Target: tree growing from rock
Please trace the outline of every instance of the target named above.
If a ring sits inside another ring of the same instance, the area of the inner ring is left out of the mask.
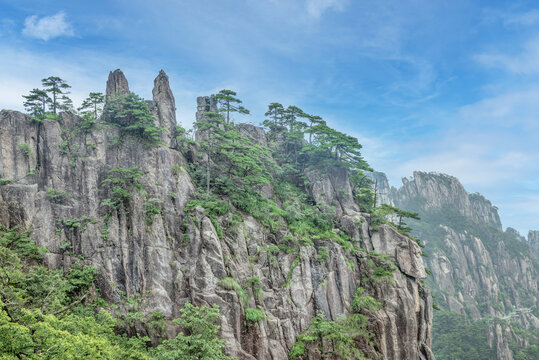
[[[103,105],[105,101],[105,94],[98,92],[90,92],[89,96],[86,98],[78,109],[78,111],[88,112],[93,113],[95,119],[97,119],[99,114],[103,111]]]
[[[226,124],[230,123],[230,113],[237,112],[241,114],[250,114],[249,110],[240,105],[242,102],[240,99],[236,98],[237,93],[231,90],[222,89],[218,94],[214,95],[214,97],[217,101],[219,107],[218,111],[226,114]]]
[[[146,102],[137,95],[133,93],[122,95],[118,95],[109,102],[107,108],[107,114],[110,121],[125,131],[146,140],[152,146],[157,146],[161,144],[161,128],[155,125],[155,120]]]
[[[263,123],[263,125],[273,130],[274,129],[282,125],[284,114],[284,108],[282,104],[274,102],[268,105],[268,109],[265,114],[268,118]]]
[[[418,213],[410,212],[403,210],[387,204],[383,204],[379,207],[382,213],[388,215],[395,215],[397,218],[396,228],[402,233],[408,235],[411,230],[403,220],[403,218],[409,218],[417,220],[420,220]]]
[[[35,119],[42,121],[45,115],[46,111],[46,106],[51,100],[46,91],[39,89],[35,88],[27,95],[23,95],[24,101],[23,105],[25,108],[33,117]]]
[[[181,325],[184,330],[177,335],[175,339],[166,340],[153,351],[153,358],[160,360],[171,359],[198,360],[211,360],[215,359],[230,360],[234,359],[227,356],[222,351],[225,341],[218,338],[219,327],[216,323],[220,315],[219,308],[215,303],[212,307],[207,306],[197,307],[188,302],[182,310],[179,318],[174,320],[174,323]]]
[[[44,88],[43,90],[48,94],[50,94],[50,100],[49,102],[52,108],[53,115],[57,115],[57,110],[70,110],[71,99],[66,95],[70,93],[66,90],[72,87],[66,83],[67,82],[59,77],[55,76],[50,76],[47,78],[42,79],[42,85]]]

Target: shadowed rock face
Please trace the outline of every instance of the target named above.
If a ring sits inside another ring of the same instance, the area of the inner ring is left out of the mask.
[[[119,68],[115,70],[110,72],[106,85],[106,95],[107,99],[111,99],[118,95],[124,95],[130,93],[128,82],[124,74]]]
[[[45,120],[41,126],[30,123],[29,117],[17,112],[0,112],[0,169],[2,177],[15,180],[13,184],[0,186],[0,224],[5,225],[23,224],[34,228],[32,235],[38,244],[47,247],[46,262],[52,268],[68,266],[79,257],[99,270],[98,285],[101,293],[108,301],[119,302],[121,290],[130,296],[136,293],[148,294],[142,305],[142,312],[161,311],[168,318],[176,317],[187,300],[196,304],[218,304],[221,309],[221,335],[226,341],[226,352],[241,359],[286,359],[298,335],[309,327],[314,316],[321,311],[330,321],[350,313],[353,296],[358,287],[365,287],[366,293],[382,301],[382,308],[371,316],[368,329],[375,334],[375,346],[363,345],[373,359],[430,359],[432,306],[430,294],[420,280],[426,276],[420,249],[415,242],[384,225],[374,233],[353,201],[347,173],[344,169],[312,175],[314,180],[310,195],[317,201],[338,205],[341,226],[357,245],[368,250],[353,254],[331,241],[317,240],[317,246],[326,246],[330,259],[318,260],[316,247],[302,246],[297,254],[268,254],[267,245],[279,243],[281,235],[270,234],[264,226],[247,214],[235,228],[229,228],[227,216],[217,219],[223,231],[221,237],[201,207],[186,215],[185,204],[194,197],[195,188],[186,168],[188,164],[180,152],[165,146],[146,149],[136,138],[126,137],[118,144],[119,128],[103,125],[86,135],[70,135],[80,120],[76,115],[61,113],[58,121]],[[110,196],[103,182],[114,168],[135,168],[144,172],[139,181],[148,194],[133,190],[126,207],[113,211],[107,223],[104,216],[107,210],[101,203]],[[231,275],[243,286],[253,275],[260,278],[264,295],[260,300],[251,294],[248,306],[263,308],[267,317],[257,324],[247,323],[237,295],[218,286],[219,279]],[[153,110],[159,123],[170,129],[175,125],[174,102],[166,74],[162,71],[155,80]],[[387,253],[398,267],[387,280],[377,282],[364,276],[368,268],[368,251]],[[129,92],[126,78],[118,69],[109,76],[107,95]],[[87,224],[85,231],[66,228],[57,221],[84,217],[96,221]],[[241,132],[264,146],[265,135],[261,129],[248,125],[240,125]],[[157,199],[163,212],[148,219],[145,209],[148,198]],[[63,191],[67,194],[61,201],[55,201],[45,194],[48,189]],[[32,148],[32,156],[24,157],[17,149],[16,144],[25,142]],[[213,106],[210,99],[198,98],[199,113]],[[66,136],[70,136],[69,147],[65,147]],[[320,356],[314,351],[311,358],[316,359]]]

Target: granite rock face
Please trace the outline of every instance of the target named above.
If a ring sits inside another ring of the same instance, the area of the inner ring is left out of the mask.
[[[318,169],[307,171],[305,175],[309,181],[310,185],[310,191],[315,201],[319,204],[324,204],[335,207],[337,216],[347,215],[351,213],[358,212],[359,208],[353,199],[352,190],[350,185],[348,171],[344,168],[336,167],[319,170]]]
[[[412,180],[405,178],[402,179],[403,185],[397,192],[393,192],[393,203],[400,204],[406,203],[410,198],[422,203],[421,208],[425,210],[451,208],[458,210],[460,214],[474,221],[494,226],[501,231],[502,227],[500,219],[496,208],[487,200],[479,194],[468,194],[460,182],[455,177],[445,174],[418,172],[414,172]]]
[[[128,82],[124,74],[119,68],[115,70],[110,72],[106,85],[106,95],[107,99],[111,99],[118,95],[125,95],[130,92]]]
[[[532,254],[537,261],[539,261],[539,230],[530,230],[528,234],[528,241],[530,245],[531,251],[532,249]]]
[[[154,81],[154,87],[152,92],[153,96],[153,101],[157,109],[157,117],[160,127],[164,129],[162,137],[165,144],[170,144],[176,124],[176,109],[174,96],[170,88],[168,76],[162,69]]]
[[[329,256],[327,260],[318,260],[316,246],[304,246],[294,254],[268,252],[268,244],[278,244],[280,239],[247,213],[240,223],[231,228],[227,214],[217,219],[221,232],[200,206],[187,212],[185,205],[194,198],[195,187],[187,171],[187,161],[180,152],[168,146],[144,147],[135,137],[121,136],[119,128],[102,124],[88,134],[75,131],[81,119],[69,113],[61,113],[58,120],[46,120],[41,124],[33,124],[25,114],[4,110],[0,115],[0,176],[14,182],[0,186],[0,225],[9,226],[20,224],[33,229],[32,236],[38,244],[50,250],[45,256],[46,264],[53,268],[66,267],[79,259],[99,269],[98,284],[100,292],[108,301],[120,303],[122,295],[148,294],[141,305],[144,313],[160,311],[169,319],[176,317],[187,301],[197,304],[219,304],[221,311],[221,335],[226,341],[226,352],[241,359],[286,359],[298,335],[308,328],[317,313],[323,313],[330,321],[350,313],[353,296],[358,287],[364,287],[367,294],[380,300],[383,306],[369,318],[369,330],[375,335],[374,346],[365,343],[366,350],[376,359],[432,359],[431,344],[432,301],[429,292],[420,280],[426,276],[420,249],[415,242],[386,226],[375,232],[367,223],[368,214],[360,213],[353,200],[347,172],[343,169],[307,174],[312,180],[311,195],[317,202],[336,205],[341,226],[356,244],[366,249],[364,253],[352,254],[334,241],[317,239],[317,246],[326,246]],[[264,297],[250,296],[248,306],[262,308],[267,316],[257,324],[247,323],[237,294],[218,286],[219,279],[232,276],[242,285],[256,275],[260,279]],[[111,169],[138,169],[142,172],[139,182],[144,191],[130,190],[131,197],[124,206],[112,211],[102,204],[111,196],[105,180],[118,174]],[[169,130],[164,139],[169,140],[175,125],[174,100],[166,75],[162,71],[155,80],[152,108],[159,124]],[[387,280],[377,281],[367,278],[369,251],[384,253],[397,265]],[[129,92],[127,81],[119,69],[109,75],[107,95]],[[266,139],[262,129],[249,125],[239,125],[240,132],[264,147]],[[215,106],[210,98],[197,98],[199,108],[198,117]],[[66,226],[65,221],[71,219],[88,219],[85,229]],[[148,215],[146,211],[149,201],[159,205],[161,213]],[[26,157],[16,146],[20,143],[28,144],[32,153]]]

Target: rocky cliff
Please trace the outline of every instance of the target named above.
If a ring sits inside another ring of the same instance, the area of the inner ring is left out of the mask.
[[[46,119],[41,123],[31,122],[29,116],[18,112],[2,110],[0,114],[0,224],[7,227],[19,225],[30,228],[35,242],[49,250],[44,259],[50,268],[65,268],[77,261],[92,265],[99,270],[97,287],[104,299],[121,305],[124,298],[142,297],[141,309],[146,315],[158,310],[168,319],[174,319],[187,301],[196,304],[219,304],[221,312],[220,336],[226,340],[226,353],[240,359],[286,359],[300,333],[309,329],[316,315],[320,314],[330,322],[351,314],[354,296],[360,287],[381,303],[381,309],[364,312],[372,338],[358,343],[365,355],[377,359],[432,359],[431,342],[432,301],[422,280],[426,275],[418,244],[384,224],[375,232],[368,223],[369,214],[362,213],[353,200],[346,170],[340,169],[331,172],[313,171],[305,175],[310,179],[309,196],[316,203],[330,204],[336,208],[334,232],[347,241],[333,241],[331,236],[296,242],[287,226],[275,230],[249,214],[235,211],[241,217],[234,217],[231,212],[212,217],[205,208],[190,201],[197,198],[196,187],[190,173],[196,147],[190,149],[192,156],[187,160],[175,143],[175,102],[165,73],[161,71],[155,80],[153,100],[148,102],[157,124],[163,128],[161,146],[150,147],[113,125],[100,121],[90,129],[81,126],[83,119],[70,113],[61,113],[57,119]],[[110,73],[107,85],[108,100],[129,92],[128,82],[120,70]],[[263,145],[266,140],[264,130],[249,125],[238,126],[244,135]],[[223,286],[222,279],[232,278],[246,290],[248,296],[242,299],[234,288]],[[258,322],[246,321],[245,308],[260,309],[264,315]],[[212,107],[210,99],[198,98],[199,111]],[[124,190],[121,204],[112,207],[116,191]],[[279,202],[270,185],[264,196]],[[319,350],[307,349],[309,358],[320,358]],[[288,239],[294,240],[288,247],[282,246]],[[520,283],[524,281],[519,273],[514,276]],[[455,303],[460,304],[464,301],[455,295]],[[518,266],[530,266],[525,261]]]
[[[492,319],[502,319],[507,322],[491,324],[488,331],[489,346],[496,349],[497,359],[514,359],[510,344],[525,343],[509,325],[509,320],[532,332],[539,328],[538,310],[539,304],[538,279],[538,266],[531,253],[535,243],[535,232],[530,232],[528,242],[513,229],[509,228],[504,232],[495,206],[479,194],[468,194],[456,178],[444,174],[415,172],[412,179],[403,179],[403,186],[399,189],[382,186],[379,191],[390,194],[389,202],[400,208],[420,213],[421,221],[410,221],[414,234],[424,241],[427,254],[426,263],[432,274],[427,281],[435,296],[435,303],[443,309],[466,315],[467,320]]]
[[[536,261],[539,261],[539,230],[533,230],[535,231],[530,230],[528,234],[528,241],[530,245],[532,251],[532,255],[535,257]]]

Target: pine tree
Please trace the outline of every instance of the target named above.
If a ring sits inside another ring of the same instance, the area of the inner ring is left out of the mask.
[[[22,95],[25,100],[23,104],[25,108],[34,118],[39,120],[43,120],[46,112],[46,105],[50,102],[50,98],[45,91],[36,88],[30,91],[29,95]]]
[[[238,95],[234,91],[225,89],[220,91],[217,95],[214,95],[214,98],[217,100],[219,108],[219,112],[226,113],[226,123],[229,124],[230,122],[230,113],[235,112],[242,114],[249,114],[249,110],[240,105],[242,101],[234,96]]]
[[[272,125],[275,128],[280,125],[282,125],[283,118],[284,114],[284,108],[282,104],[278,103],[272,103],[268,105],[268,110],[265,114],[265,116],[269,117],[270,119],[265,120],[263,124],[263,125],[268,127],[271,129]]]
[[[98,114],[102,111],[105,98],[105,94],[98,92],[90,92],[89,96],[86,98],[78,109],[78,111],[90,112],[93,111],[94,119],[98,119]]]
[[[309,133],[309,144],[313,143],[312,142],[312,137],[313,133],[312,130],[313,126],[318,125],[324,125],[326,124],[320,116],[314,115],[307,115],[307,119],[310,121],[309,128],[305,131]]]
[[[215,153],[214,147],[223,137],[225,125],[222,114],[215,112],[206,112],[203,118],[195,123],[194,126],[197,132],[204,133],[205,140],[200,141],[201,149],[203,153],[207,156],[206,163],[206,196],[209,197],[210,191],[211,168],[212,158],[212,154]]]
[[[42,79],[42,85],[46,93],[51,94],[50,101],[54,115],[58,114],[57,113],[57,109],[63,110],[65,109],[69,109],[69,104],[72,101],[65,95],[70,94],[66,90],[72,87],[66,83],[66,81],[56,76],[50,76],[50,77]]]

